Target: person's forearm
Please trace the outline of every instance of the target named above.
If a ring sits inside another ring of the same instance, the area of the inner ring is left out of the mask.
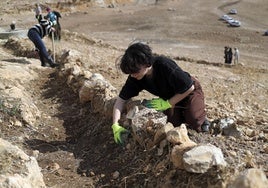
[[[194,85],[192,85],[187,91],[181,94],[176,94],[168,100],[172,107],[176,106],[174,105],[176,104],[182,100],[190,94],[194,89]]]
[[[121,117],[121,113],[123,109],[125,102],[125,100],[124,100],[119,97],[118,97],[114,105],[113,112],[113,124],[118,122],[119,121]]]
[[[121,116],[121,111],[117,109],[114,109],[113,114],[113,124],[118,122],[120,120]]]

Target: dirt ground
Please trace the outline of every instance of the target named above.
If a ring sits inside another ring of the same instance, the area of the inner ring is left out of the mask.
[[[61,25],[64,30],[78,33],[71,39],[64,35],[61,41],[56,43],[57,52],[66,49],[74,49],[84,53],[84,58],[89,60],[84,64],[93,72],[99,72],[119,90],[127,76],[117,73],[114,64],[116,59],[131,42],[137,40],[146,42],[152,47],[154,52],[174,58],[182,68],[189,72],[200,80],[206,96],[208,119],[213,120],[228,117],[234,118],[239,126],[244,129],[255,130],[253,136],[245,135],[241,138],[237,138],[190,132],[190,138],[198,143],[210,143],[221,148],[228,163],[228,168],[221,172],[215,169],[203,174],[194,174],[174,168],[168,158],[168,147],[162,156],[157,156],[155,150],[147,151],[130,139],[131,149],[119,147],[114,143],[111,128],[111,121],[103,118],[91,111],[90,104],[80,104],[76,93],[67,87],[64,80],[59,77],[55,69],[40,69],[40,78],[24,87],[30,91],[34,101],[43,114],[39,122],[38,130],[32,130],[28,127],[13,130],[1,128],[2,137],[9,139],[27,133],[29,138],[22,144],[28,151],[39,150],[38,161],[43,173],[45,182],[48,187],[149,187],[224,187],[223,181],[227,179],[232,180],[232,176],[245,169],[253,167],[262,168],[268,177],[268,154],[264,151],[267,144],[268,122],[268,111],[267,106],[268,70],[267,61],[268,37],[263,35],[264,31],[268,29],[268,1],[264,0],[214,1],[206,0],[190,2],[186,0],[171,1],[167,0],[160,0],[156,3],[148,1],[129,4],[122,1],[118,4],[108,4],[103,7],[94,6],[90,3],[66,3],[62,1],[57,4],[47,4],[62,13]],[[7,27],[12,20],[16,20],[18,27],[27,28],[36,23],[32,9],[34,4],[30,1],[1,1],[1,27]],[[223,55],[224,46],[237,47],[240,51],[240,64],[236,66],[227,66],[223,64],[224,60]],[[237,28],[231,27],[219,19],[223,14],[227,14],[232,7],[238,9],[238,15],[231,15],[242,22],[242,26]],[[94,46],[83,41],[81,36],[103,40],[99,45]],[[55,170],[51,167],[53,163],[58,163],[61,169]],[[150,97],[144,91],[139,97]],[[116,170],[120,173],[119,178],[114,178]],[[104,44],[114,46],[113,51]]]

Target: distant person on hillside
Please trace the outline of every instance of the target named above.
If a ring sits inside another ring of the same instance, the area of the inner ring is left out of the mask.
[[[57,11],[52,11],[49,7],[46,9],[48,13],[46,16],[47,19],[53,23],[53,27],[55,28],[54,37],[55,40],[60,40],[61,38],[61,26],[59,20],[60,17],[61,19],[61,14]],[[52,35],[49,35],[50,38],[52,38]]]
[[[61,14],[60,13],[60,12],[53,10],[55,11],[51,11],[56,15],[57,21],[58,24],[59,22],[59,18],[62,18]]]
[[[113,123],[112,127],[114,135],[115,142],[121,144],[123,143],[121,135],[128,131],[119,124],[122,111],[126,102],[133,97],[137,96],[143,89],[159,97],[151,100],[145,100],[144,106],[154,109],[158,111],[163,111],[167,116],[167,120],[175,126],[179,126],[183,123],[186,123],[191,128],[199,132],[208,132],[210,127],[210,122],[206,119],[206,115],[203,91],[199,81],[188,73],[184,71],[172,60],[164,56],[153,55],[151,48],[147,45],[142,43],[134,43],[127,48],[119,63],[120,68],[122,72],[129,75],[116,100],[113,111]]]
[[[226,45],[224,48],[224,56],[225,62],[227,65],[228,61],[228,47]]]
[[[53,25],[56,25],[57,23],[57,17],[55,13],[48,7],[46,8],[47,14],[45,17],[46,19],[53,23]]]
[[[55,67],[59,65],[55,63],[53,59],[49,54],[42,39],[43,38],[51,32],[53,32],[54,28],[53,29],[52,24],[50,21],[43,19],[37,24],[31,27],[28,32],[28,37],[34,44],[39,53],[40,60],[41,62],[41,66],[46,66],[46,62],[48,62],[50,66],[54,68]]]
[[[232,48],[229,48],[228,51],[228,64],[232,64],[232,60],[233,56]]]
[[[36,3],[35,6],[35,16],[39,23],[42,19],[42,9],[39,3]]]
[[[17,22],[13,21],[12,22],[10,25],[11,31],[12,31],[16,29],[16,23]]]
[[[60,12],[54,10],[53,13],[56,15],[57,19],[57,24],[54,26],[53,26],[55,29],[55,35],[54,38],[55,36],[55,40],[61,40],[61,25],[59,21],[60,18],[62,18],[61,14],[60,13]]]
[[[239,60],[239,56],[240,56],[238,48],[234,48],[234,65],[238,64]]]

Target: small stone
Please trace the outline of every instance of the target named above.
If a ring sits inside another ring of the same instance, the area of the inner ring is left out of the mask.
[[[14,126],[21,127],[22,127],[22,122],[21,122],[17,120],[14,122]]]
[[[90,171],[89,175],[91,176],[89,177],[95,176],[95,173],[92,171]]]
[[[36,158],[38,158],[39,152],[38,150],[33,150],[32,152],[32,156]]]
[[[50,170],[54,171],[59,169],[60,167],[58,163],[52,163],[48,166],[48,170]]]
[[[121,174],[117,171],[115,171],[112,175],[113,180],[114,179],[118,179],[120,175]]]
[[[266,145],[264,145],[264,153],[268,154],[268,144]]]

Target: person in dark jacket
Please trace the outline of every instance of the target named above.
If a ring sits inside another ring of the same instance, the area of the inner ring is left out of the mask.
[[[228,49],[229,49],[226,45],[224,48],[224,54],[225,64],[228,64]]]
[[[44,17],[53,23],[53,28],[55,29],[54,36],[54,40],[56,40],[60,41],[61,39],[61,25],[59,21],[60,18],[62,18],[61,14],[60,13],[60,12],[54,10],[52,11],[48,6],[46,9],[48,13],[46,13],[48,14]],[[49,36],[52,40],[52,34],[49,34]]]
[[[57,11],[53,11],[53,12],[57,17],[57,24],[54,26],[53,26],[55,29],[55,36],[54,34],[55,40],[61,41],[59,40],[61,40],[61,25],[59,21],[60,18],[62,18],[61,14]]]
[[[232,48],[229,48],[228,53],[228,64],[232,64],[232,60],[233,56]]]
[[[122,72],[129,75],[116,100],[113,111],[113,122],[112,126],[115,142],[120,144],[123,142],[121,137],[127,130],[118,123],[121,117],[121,113],[127,100],[138,95],[140,91],[145,90],[160,98],[150,100],[146,100],[145,106],[152,108],[158,111],[163,111],[167,116],[167,121],[172,123],[175,126],[179,126],[183,123],[185,123],[191,128],[199,132],[209,132],[210,124],[206,117],[204,98],[204,94],[201,86],[198,80],[192,76],[187,72],[183,71],[173,60],[164,56],[153,55],[151,48],[147,45],[142,43],[134,43],[128,47],[121,59],[119,64]]]
[[[53,25],[56,25],[57,23],[57,17],[55,13],[48,7],[46,8],[47,12],[47,15],[45,17],[46,19],[53,23]]]
[[[45,66],[44,67],[47,65],[46,62],[53,68],[59,65],[55,63],[53,59],[49,54],[42,39],[46,36],[51,32],[53,32],[52,24],[50,21],[43,19],[37,24],[31,27],[28,32],[28,38],[33,42],[35,46],[38,51],[40,60],[41,62],[41,66]]]

